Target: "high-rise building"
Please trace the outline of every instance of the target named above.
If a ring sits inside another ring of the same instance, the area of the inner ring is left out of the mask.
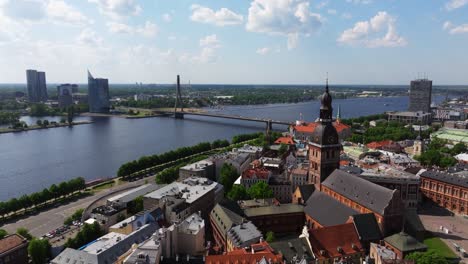
[[[89,111],[93,113],[108,113],[110,108],[109,95],[109,90],[108,79],[98,78],[94,78],[88,70],[88,93]]]
[[[427,79],[419,79],[411,81],[410,89],[409,94],[409,106],[408,110],[414,112],[421,111],[426,112],[430,112],[431,99],[432,87],[432,81]]]
[[[334,170],[339,168],[340,154],[342,147],[339,141],[338,133],[333,124],[332,116],[333,112],[332,105],[332,98],[329,92],[328,79],[327,82],[325,92],[321,97],[320,118],[319,123],[311,137],[309,143],[309,162],[310,166],[309,175],[309,184],[319,184],[325,180]]]
[[[45,72],[39,72],[35,70],[26,70],[28,97],[30,102],[36,102],[47,101],[48,98],[46,82]]]
[[[62,107],[67,107],[73,104],[73,89],[78,86],[75,84],[63,84],[58,86],[57,85],[58,103],[59,107],[64,108]]]

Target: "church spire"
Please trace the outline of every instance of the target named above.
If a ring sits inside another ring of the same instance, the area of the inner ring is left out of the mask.
[[[325,91],[321,97],[320,117],[321,121],[324,122],[331,122],[332,118],[332,98],[329,92],[328,76],[328,72],[326,82]]]

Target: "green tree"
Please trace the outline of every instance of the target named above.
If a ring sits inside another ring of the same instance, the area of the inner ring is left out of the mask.
[[[37,120],[36,122],[37,126],[38,126],[42,127],[43,123],[42,125],[42,120]]]
[[[267,183],[263,181],[260,181],[250,187],[247,191],[247,192],[251,198],[256,199],[261,199],[272,198],[273,196],[273,192],[270,187]]]
[[[453,155],[457,155],[459,154],[467,151],[467,148],[465,144],[463,143],[458,143],[456,144],[455,144],[451,151],[452,156]]]
[[[60,196],[60,192],[58,187],[56,186],[58,185],[53,184],[49,187],[49,191],[53,198],[56,199]]]
[[[25,227],[21,227],[16,230],[16,232],[19,236],[20,235],[28,240],[31,240],[33,238],[31,234],[29,233],[28,229],[24,228]]]
[[[250,199],[250,198],[245,187],[242,185],[235,184],[237,185],[233,185],[231,189],[227,194],[228,199],[233,200],[231,201],[245,200]]]
[[[278,152],[279,156],[283,156],[288,150],[288,146],[285,144],[281,144],[279,149]]]
[[[229,192],[232,188],[233,184],[239,176],[239,175],[235,167],[227,163],[224,163],[220,171],[220,183],[224,186],[225,192]]]
[[[28,253],[30,257],[33,264],[44,264],[48,258],[50,258],[51,254],[50,249],[51,249],[51,245],[50,245],[48,240],[44,239],[38,239],[34,238],[29,242],[28,249]]]
[[[132,215],[133,215],[139,212],[143,211],[144,208],[143,203],[143,196],[140,196],[134,199],[134,200],[130,202],[127,208],[127,212]]]
[[[270,231],[269,230],[266,234],[266,242],[271,243],[275,241],[275,236],[274,232]]]
[[[49,126],[49,122],[46,118],[43,122],[43,127],[45,127]]]
[[[448,264],[448,262],[444,257],[440,255],[436,252],[432,250],[430,250],[426,252],[414,252],[409,254],[404,258],[406,259],[415,261],[416,264]]]
[[[9,234],[3,229],[0,229],[0,239],[2,239],[7,235]]]

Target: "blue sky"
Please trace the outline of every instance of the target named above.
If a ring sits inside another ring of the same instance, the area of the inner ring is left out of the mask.
[[[173,83],[177,74],[181,75],[184,82],[202,83],[255,84],[321,84],[328,72],[332,84],[405,84],[425,72],[436,84],[468,84],[468,0],[322,0],[318,1],[296,0],[14,0],[0,0],[0,83],[25,83],[25,69],[30,68],[46,71],[48,82],[86,82],[86,68],[98,77],[109,78],[111,83]]]

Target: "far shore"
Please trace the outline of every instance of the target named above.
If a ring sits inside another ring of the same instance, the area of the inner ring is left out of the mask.
[[[47,129],[63,127],[68,127],[77,125],[81,125],[90,124],[94,122],[92,121],[75,121],[77,122],[72,122],[72,124],[65,123],[61,123],[51,124],[45,127],[36,125],[32,125],[25,128],[16,129],[10,128],[0,128],[0,134],[10,133],[23,132],[33,130]]]

